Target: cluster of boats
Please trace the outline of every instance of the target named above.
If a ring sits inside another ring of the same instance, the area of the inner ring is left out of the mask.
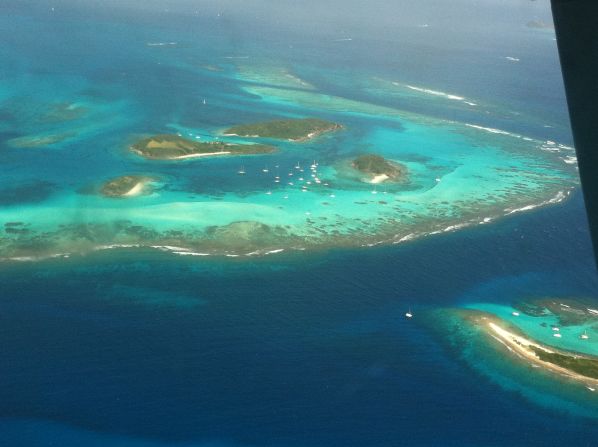
[[[551,325],[551,328],[553,332],[553,337],[558,338],[562,338],[562,334],[560,332],[560,328],[556,325]],[[587,334],[587,330],[583,330],[585,331],[578,337],[583,340],[587,340],[589,339],[589,335]],[[512,311],[512,315],[516,317],[520,316],[520,313],[516,311]]]

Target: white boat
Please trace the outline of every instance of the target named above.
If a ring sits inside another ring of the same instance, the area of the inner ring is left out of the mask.
[[[559,333],[554,333],[553,336],[559,338],[560,338],[563,336]]]
[[[268,173],[269,171],[270,170],[266,167],[262,170],[264,173]]]
[[[590,339],[589,338],[589,337],[586,330],[585,332],[584,330],[584,333],[580,335],[580,338],[584,340]]]
[[[241,168],[238,172],[239,175],[243,175],[247,172],[244,169],[244,167],[241,167]]]
[[[513,314],[512,315],[516,317],[520,316],[520,313],[516,311],[515,311],[511,313]]]
[[[560,328],[556,327],[552,327],[552,330],[558,332],[560,331]]]
[[[409,309],[408,312],[405,313],[406,318],[412,318],[413,316],[412,311],[411,313],[411,309]]]

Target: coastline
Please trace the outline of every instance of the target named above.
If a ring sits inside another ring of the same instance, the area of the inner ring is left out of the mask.
[[[150,182],[149,180],[144,180],[146,181],[140,181],[132,188],[122,196],[128,197],[132,197],[137,196],[142,194],[146,184]]]
[[[168,252],[176,256],[207,256],[223,258],[230,257],[246,259],[281,253],[304,252],[320,252],[335,249],[345,249],[356,248],[363,249],[375,247],[399,245],[404,243],[415,242],[437,235],[455,232],[467,228],[484,225],[506,217],[511,218],[518,214],[524,215],[542,208],[559,203],[570,197],[571,189],[565,194],[559,190],[557,196],[535,205],[522,207],[521,212],[504,214],[490,217],[469,219],[438,229],[428,231],[388,234],[373,238],[369,241],[355,241],[354,238],[349,238],[350,243],[341,243],[337,240],[333,243],[317,243],[305,241],[302,245],[294,241],[286,245],[282,242],[272,245],[257,247],[253,247],[243,250],[225,247],[216,248],[212,246],[207,246],[190,244],[183,241],[178,241],[174,244],[168,241],[156,240],[141,241],[137,240],[123,240],[107,241],[87,246],[77,245],[75,250],[65,248],[53,252],[43,253],[36,253],[29,251],[0,257],[0,262],[33,262],[53,258],[67,258],[74,255],[82,255],[99,250],[122,249],[158,249],[164,252]]]
[[[205,153],[201,153],[184,155],[173,157],[165,158],[165,160],[178,160],[183,159],[196,158],[213,156],[224,155],[228,155],[232,153],[229,151],[220,151],[222,152]]]
[[[232,153],[229,151],[224,151],[205,153],[197,153],[185,155],[176,156],[172,157],[150,157],[144,154],[140,151],[136,149],[131,147],[131,151],[143,158],[151,160],[163,160],[165,161],[176,160],[205,157],[223,155],[229,155]]]
[[[581,382],[592,388],[593,392],[598,385],[598,379],[588,377],[546,361],[541,360],[535,352],[529,348],[533,347],[550,354],[563,354],[563,352],[553,348],[549,348],[539,343],[520,335],[513,333],[502,327],[498,321],[492,321],[490,318],[486,326],[489,334],[498,341],[502,343],[511,351],[516,353],[532,363],[557,374],[565,376]],[[579,358],[587,358],[584,356],[579,356]],[[484,319],[488,317],[481,317]]]
[[[505,355],[511,354],[516,357],[514,361],[527,363],[532,366],[553,375],[571,380],[583,386],[592,393],[598,389],[598,378],[587,376],[569,368],[564,367],[540,358],[539,351],[548,355],[560,356],[576,361],[596,361],[597,359],[574,352],[564,351],[541,343],[529,337],[518,329],[513,327],[497,316],[488,312],[470,309],[459,309],[461,319],[477,327],[491,339],[498,343],[508,350]]]
[[[384,174],[379,174],[381,175],[376,175],[368,182],[372,184],[377,184],[382,183],[390,178],[388,175]]]
[[[332,124],[328,127],[312,131],[303,136],[295,138],[284,137],[281,135],[274,136],[270,135],[265,135],[257,133],[240,133],[236,130],[236,126],[222,130],[218,133],[224,137],[234,137],[255,139],[260,138],[279,140],[284,140],[295,143],[300,143],[313,140],[324,134],[336,132],[345,128],[342,124],[334,123],[329,123]],[[262,122],[257,124],[263,124]],[[240,127],[247,126],[244,125]]]

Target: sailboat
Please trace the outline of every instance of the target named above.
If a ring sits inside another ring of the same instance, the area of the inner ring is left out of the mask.
[[[410,308],[409,308],[408,312],[405,313],[405,316],[408,318],[412,318],[413,316],[413,315]]]
[[[587,330],[584,330],[584,333],[579,337],[584,340],[590,339],[589,338],[589,337],[587,333]]]
[[[244,175],[246,173],[243,166],[242,166],[240,170],[238,172],[239,175]]]

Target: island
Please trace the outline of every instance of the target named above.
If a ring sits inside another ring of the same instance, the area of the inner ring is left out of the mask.
[[[314,118],[305,118],[303,119],[292,119],[278,120],[234,126],[224,131],[224,136],[257,137],[280,139],[284,139],[296,142],[300,142],[309,140],[326,133],[342,129],[342,125],[336,123]]]
[[[88,108],[76,103],[64,102],[61,103],[53,104],[44,115],[40,117],[40,121],[44,123],[58,123],[66,121],[71,121],[79,119],[85,116],[89,112]]]
[[[500,318],[492,314],[475,310],[466,310],[464,315],[466,320],[482,329],[493,339],[507,347],[509,352],[517,354],[516,359],[528,361],[532,364],[554,373],[594,386],[598,385],[598,357],[558,349],[541,343],[524,334],[517,328],[509,324]]]
[[[118,177],[108,181],[102,186],[101,191],[102,194],[107,197],[117,198],[130,197],[141,195],[146,188],[146,185],[154,180],[153,178],[145,176],[133,175],[127,175]]]
[[[364,154],[359,156],[352,161],[352,167],[361,173],[369,176],[369,182],[375,184],[387,181],[396,181],[403,180],[407,173],[407,169],[405,166],[398,163],[387,160],[383,157],[375,154]]]
[[[545,345],[522,334],[517,328],[511,327],[498,317],[480,312],[474,319],[485,326],[488,333],[496,337],[514,352],[520,355],[531,363],[556,373],[580,380],[591,380],[598,385],[598,358],[592,356],[569,352]]]
[[[271,146],[256,144],[246,144],[228,143],[220,141],[201,142],[189,140],[177,135],[167,134],[162,134],[145,138],[133,144],[130,148],[133,152],[148,159],[161,160],[176,160],[203,157],[230,155],[243,155],[264,154],[276,152],[276,148]]]

